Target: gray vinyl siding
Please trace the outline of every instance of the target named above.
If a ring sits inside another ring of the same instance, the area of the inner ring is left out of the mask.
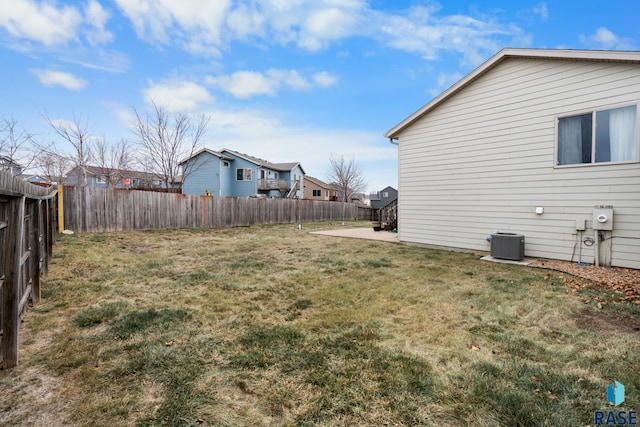
[[[612,248],[611,265],[640,269],[640,162],[555,167],[556,117],[633,104],[640,104],[640,65],[618,63],[510,58],[499,64],[404,129],[399,135],[399,240],[406,242],[489,251],[487,236],[498,231],[525,234],[525,256],[578,261],[579,246],[575,246],[579,236],[575,230],[576,219],[587,219],[587,229],[581,237],[593,237],[592,214],[595,205],[612,205],[614,209],[614,232],[607,232]],[[582,261],[594,262],[594,247],[582,245]],[[535,215],[535,206],[544,206],[544,215]]]

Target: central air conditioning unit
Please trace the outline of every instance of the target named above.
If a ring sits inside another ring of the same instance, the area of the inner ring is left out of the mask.
[[[491,256],[494,258],[508,260],[519,261],[524,258],[524,252],[525,236],[523,235],[512,233],[501,233],[499,232],[491,235]]]

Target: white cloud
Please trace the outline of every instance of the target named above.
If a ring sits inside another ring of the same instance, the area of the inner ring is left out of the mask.
[[[132,23],[139,37],[152,43],[171,44],[174,40],[186,50],[198,54],[217,54],[221,41],[221,32],[225,16],[231,2],[230,0],[205,1],[198,0],[115,0],[121,11]]]
[[[33,70],[33,72],[44,86],[61,86],[70,90],[78,90],[82,89],[87,85],[87,81],[77,77],[72,74],[65,72],[54,70]]]
[[[335,7],[317,10],[308,17],[303,24],[298,42],[298,46],[311,51],[315,51],[324,48],[331,42],[354,34],[357,23],[360,19],[360,15],[356,13],[360,8],[357,4],[355,8],[348,8],[342,9]]]
[[[328,87],[333,85],[337,83],[338,77],[335,75],[326,71],[321,71],[323,72],[314,73],[312,76],[313,81],[317,84],[322,87]]]
[[[203,2],[199,0],[115,0],[122,13],[131,21],[139,37],[151,43],[169,44],[176,43],[189,52],[201,54],[207,52],[217,55],[231,40],[264,39],[283,44],[294,43],[302,49],[314,51],[324,48],[331,42],[354,34],[367,7],[366,2],[359,0],[345,1],[323,0],[295,0],[291,1],[269,0],[258,2],[247,0],[236,1],[224,0]]]
[[[89,27],[86,32],[86,37],[90,44],[94,46],[100,44],[111,42],[115,36],[105,28],[110,15],[102,6],[102,5],[95,0],[90,0],[85,7],[85,18]]]
[[[464,62],[470,65],[477,65],[486,59],[488,55],[497,52],[507,39],[522,38],[522,32],[517,26],[498,23],[494,21],[477,19],[470,16],[461,15],[437,16],[434,9],[419,6],[411,8],[407,14],[390,16],[376,13],[375,19],[379,24],[380,33],[371,35],[391,47],[420,55],[427,59],[437,59],[442,51],[451,51],[463,54]]]
[[[621,38],[605,27],[599,27],[594,34],[588,36],[580,35],[580,40],[591,48],[618,50],[634,50],[634,44],[632,40],[625,38]]]
[[[273,81],[278,82],[279,85],[284,85],[298,91],[311,89],[312,84],[297,71],[293,70],[269,69],[266,75]]]
[[[232,2],[228,0],[203,2],[198,0],[115,0],[123,14],[129,18],[140,37],[152,43],[174,44],[193,54],[219,55],[233,40],[241,40],[262,45],[272,43],[284,45],[292,44],[303,50],[318,51],[349,37],[363,37],[375,40],[392,48],[418,54],[428,59],[434,59],[443,51],[449,50],[463,54],[467,64],[476,65],[503,46],[515,40],[526,41],[520,28],[512,24],[499,22],[487,17],[476,18],[464,15],[441,15],[439,5],[432,3],[428,6],[416,6],[401,12],[393,13],[371,9],[366,0],[239,0]],[[533,9],[542,18],[548,16],[546,4],[541,3]]]
[[[274,96],[283,86],[298,91],[311,89],[314,85],[326,87],[336,83],[337,77],[325,71],[313,74],[310,79],[303,76],[295,70],[271,69],[263,73],[252,71],[239,71],[229,75],[212,76],[207,79],[208,84],[231,94],[235,97],[245,99],[254,96],[263,95]]]
[[[203,87],[195,83],[187,81],[172,81],[163,83],[155,84],[151,82],[148,88],[143,90],[144,98],[147,103],[155,103],[166,108],[170,111],[190,111],[200,108],[202,104],[211,103],[214,99],[210,93]]]
[[[542,21],[547,21],[549,17],[549,14],[547,6],[545,2],[543,2],[538,5],[533,7],[532,11],[535,15],[539,16]]]
[[[82,21],[82,17],[78,10],[68,5],[57,8],[52,3],[37,3],[31,0],[11,0],[11,5],[5,4],[0,15],[0,27],[4,27],[13,37],[39,42],[48,46],[71,41],[77,36],[77,31]]]
[[[227,76],[212,77],[208,79],[208,83],[230,93],[237,98],[248,98],[257,95],[275,95],[279,82],[259,72],[245,71],[239,71]]]
[[[59,5],[55,2],[47,1],[38,2],[33,0],[11,0],[11,5],[4,5],[0,18],[0,24],[12,37],[22,40],[40,43],[48,47],[66,44],[79,41],[81,33],[85,35],[88,42],[93,46],[110,42],[114,35],[105,28],[110,15],[97,0],[89,0],[82,9],[69,5]]]

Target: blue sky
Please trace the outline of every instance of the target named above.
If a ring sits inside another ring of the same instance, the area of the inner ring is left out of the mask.
[[[93,135],[115,141],[131,138],[132,107],[143,112],[152,100],[174,111],[211,117],[205,144],[210,149],[228,148],[275,162],[300,162],[308,174],[325,180],[330,153],[356,159],[368,183],[367,192],[397,185],[397,148],[384,137],[384,133],[504,47],[636,50],[640,49],[640,3],[636,0],[582,1],[486,1],[458,2],[355,0],[98,0],[78,1],[0,0],[0,119],[13,119],[43,142],[56,139],[43,118],[85,121]]]

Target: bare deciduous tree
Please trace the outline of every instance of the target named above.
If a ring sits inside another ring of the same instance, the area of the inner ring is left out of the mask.
[[[124,179],[124,171],[130,168],[133,160],[127,141],[122,138],[117,144],[109,144],[105,138],[100,138],[95,142],[93,159],[96,166],[100,169],[101,175],[105,177],[107,186],[115,188],[120,179]]]
[[[4,156],[14,163],[19,164],[23,170],[28,168],[33,162],[37,156],[38,151],[32,134],[23,129],[18,129],[18,122],[12,118],[10,119],[3,119],[0,123],[0,155]]]
[[[71,145],[73,152],[68,158],[73,167],[79,168],[83,178],[82,186],[87,186],[87,169],[92,157],[92,149],[91,138],[86,121],[84,123],[81,117],[74,117],[73,122],[61,120],[56,120],[46,117],[46,121],[58,136]],[[56,149],[54,144],[52,152],[61,155],[61,150]]]
[[[351,200],[352,196],[363,191],[367,185],[362,171],[354,158],[348,161],[345,160],[343,155],[338,156],[331,153],[329,159],[329,169],[327,175],[328,182],[334,184],[337,188],[340,201],[347,202]]]
[[[202,146],[202,141],[210,118],[202,115],[195,121],[185,113],[170,114],[166,108],[152,102],[153,110],[144,117],[133,107],[136,118],[134,126],[134,133],[141,148],[145,164],[151,167],[152,171],[159,174],[162,178],[167,188],[171,188],[182,171],[182,180],[193,171],[187,170],[181,171],[180,162],[196,153]]]
[[[70,168],[70,162],[67,157],[45,149],[38,157],[35,165],[40,169],[45,177],[52,182],[61,183],[64,181],[64,177]]]

